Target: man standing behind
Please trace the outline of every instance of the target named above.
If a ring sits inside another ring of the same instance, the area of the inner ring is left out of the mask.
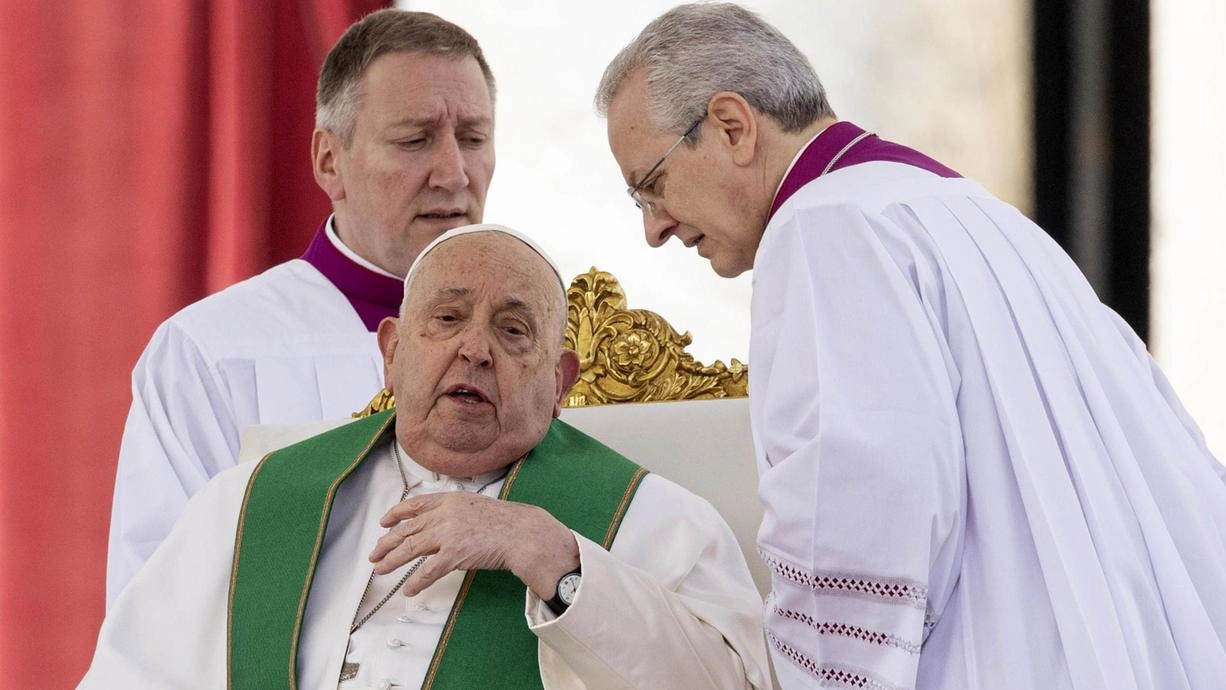
[[[133,371],[133,401],[124,432],[116,480],[108,560],[107,605],[165,537],[190,496],[237,458],[240,427],[261,423],[289,423],[343,417],[362,407],[381,386],[381,360],[374,332],[382,318],[395,314],[402,295],[402,277],[421,248],[450,228],[481,221],[486,193],[494,167],[494,79],[477,41],[464,30],[431,14],[383,9],[355,23],[330,51],[321,71],[311,155],[316,180],[332,201],[334,214],[321,225],[304,255],[183,309],[160,326]]]
[[[751,413],[765,513],[758,545],[774,576],[765,620],[779,678],[786,687],[967,688],[1217,688],[1226,674],[1226,485],[1198,430],[1130,328],[1100,302],[1065,253],[1018,211],[936,161],[835,118],[816,75],[802,54],[777,30],[737,5],[681,5],[653,22],[609,64],[596,103],[607,116],[609,144],[642,214],[648,243],[658,247],[674,235],[728,277],[753,268]]]

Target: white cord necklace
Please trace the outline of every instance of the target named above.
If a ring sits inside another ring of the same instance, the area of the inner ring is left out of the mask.
[[[359,619],[355,610],[355,620],[351,625],[350,634],[351,636],[392,598],[403,586],[407,580],[426,560],[427,556],[422,556],[413,562],[395,586],[369,611]],[[393,441],[392,445],[393,455],[402,480],[402,494],[400,500],[402,502],[407,499],[410,489],[397,442]],[[362,597],[363,602],[368,596],[376,574],[372,570]],[[479,487],[474,493],[480,494],[487,488],[499,480],[501,475]]]
[[[411,565],[396,585],[374,607],[357,621],[357,611],[355,611],[355,621],[351,625],[350,634],[351,636],[366,622],[390,600],[392,596],[398,592],[408,579],[426,560],[426,556],[421,556]],[[410,489],[398,448],[398,443],[393,441],[392,446],[394,459],[401,477],[403,489],[400,501],[402,502],[407,499]],[[369,593],[376,574],[372,571],[362,596],[364,602]]]

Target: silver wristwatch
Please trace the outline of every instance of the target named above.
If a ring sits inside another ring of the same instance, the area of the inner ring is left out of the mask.
[[[555,615],[560,616],[565,612],[574,601],[581,583],[581,568],[576,569],[561,576],[556,586],[555,596],[544,602]]]

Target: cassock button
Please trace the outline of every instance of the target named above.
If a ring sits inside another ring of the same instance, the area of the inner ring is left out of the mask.
[[[396,685],[392,680],[384,678],[380,681],[377,686],[380,690],[389,690]]]
[[[405,643],[398,638],[393,637],[388,639],[386,643],[389,648],[396,648],[400,647],[405,646]]]

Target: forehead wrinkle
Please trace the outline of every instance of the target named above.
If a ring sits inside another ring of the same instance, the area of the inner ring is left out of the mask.
[[[444,287],[438,289],[432,294],[407,291],[402,300],[401,313],[402,317],[408,313],[410,309],[419,314],[434,307],[443,302],[467,297],[471,292],[470,288],[456,287]]]
[[[449,119],[445,113],[436,115],[411,116],[400,119],[390,123],[390,127],[397,128],[402,127],[429,128]],[[492,118],[485,116],[466,116],[458,118],[456,122],[458,128],[480,127],[489,126],[492,122]]]
[[[535,311],[526,299],[514,295],[499,306],[508,307],[512,301],[534,316],[539,324],[554,314],[561,323],[561,334],[565,333],[567,310],[566,290],[550,262],[528,244],[513,235],[492,231],[486,231],[457,236],[435,246],[411,266],[405,284],[405,305],[413,298],[414,290],[413,286],[437,269],[436,262],[447,260],[459,261],[467,266],[466,270],[473,270],[473,263],[480,265],[479,273],[494,269],[507,271],[534,286],[540,285],[549,294]],[[445,288],[439,290],[439,296],[431,299],[440,299]],[[543,277],[535,274],[536,270],[543,273]],[[507,259],[515,254],[519,255],[511,260]]]
[[[435,297],[448,298],[464,297],[472,293],[471,288],[455,287],[445,287],[438,290]]]

